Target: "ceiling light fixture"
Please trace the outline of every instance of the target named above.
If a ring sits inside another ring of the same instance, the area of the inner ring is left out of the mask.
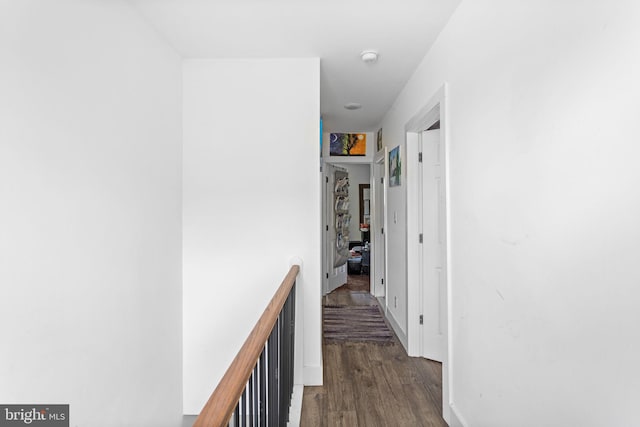
[[[348,110],[356,110],[362,108],[362,105],[358,103],[352,102],[344,105],[344,108]]]
[[[360,53],[363,62],[368,63],[373,63],[377,61],[378,57],[378,52],[374,50],[366,50]]]

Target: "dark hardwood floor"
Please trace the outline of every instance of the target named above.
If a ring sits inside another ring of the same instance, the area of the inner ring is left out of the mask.
[[[396,337],[394,345],[379,345],[371,343],[361,343],[323,344],[324,370],[324,387],[305,387],[302,408],[301,426],[334,426],[357,427],[386,426],[420,426],[447,427],[442,417],[441,364],[420,358],[409,358]],[[369,276],[349,276],[348,283],[324,297],[324,305],[377,305],[377,300],[369,294]]]

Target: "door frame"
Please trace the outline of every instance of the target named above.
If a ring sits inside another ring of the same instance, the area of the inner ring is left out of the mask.
[[[405,125],[407,189],[407,337],[407,351],[409,355],[417,357],[422,355],[423,331],[419,320],[423,310],[422,273],[423,266],[420,255],[422,251],[419,236],[421,231],[422,215],[421,199],[419,182],[421,175],[418,159],[420,136],[421,132],[440,120],[440,135],[444,159],[445,195],[446,213],[445,217],[446,225],[446,250],[444,255],[446,264],[446,290],[445,301],[446,319],[444,333],[446,342],[442,366],[443,417],[449,424],[451,417],[452,397],[453,351],[451,339],[453,329],[451,312],[452,279],[451,270],[451,220],[450,175],[450,144],[447,102],[447,87],[446,82],[431,98]]]
[[[388,271],[387,242],[387,233],[380,230],[387,230],[387,200],[388,178],[387,157],[388,159],[388,148],[384,146],[384,149],[379,151],[374,158],[371,169],[371,193],[373,210],[372,211],[372,222],[373,232],[370,236],[373,242],[373,269],[371,269],[371,292],[374,297],[385,297],[384,309],[386,314],[387,304],[387,291],[386,272]],[[382,200],[378,200],[378,195],[382,192]],[[379,217],[378,212],[382,212],[382,221]],[[384,179],[381,184],[380,178]],[[384,251],[380,250],[383,246]]]

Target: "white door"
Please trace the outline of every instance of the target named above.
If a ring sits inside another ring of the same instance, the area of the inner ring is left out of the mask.
[[[325,164],[325,204],[325,237],[322,241],[326,242],[325,247],[325,282],[324,293],[325,295],[329,293],[347,282],[347,263],[339,267],[334,267],[334,261],[336,257],[337,246],[336,245],[335,219],[334,210],[334,191],[335,167],[329,164]]]
[[[442,362],[445,353],[446,299],[446,209],[445,187],[444,156],[441,144],[440,129],[421,132],[422,156],[422,205],[423,265],[422,276],[423,298],[423,356],[429,359]]]

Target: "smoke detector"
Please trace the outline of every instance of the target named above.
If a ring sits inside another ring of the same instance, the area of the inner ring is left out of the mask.
[[[356,110],[362,108],[362,105],[358,103],[352,102],[351,102],[344,105],[344,108],[348,110]]]
[[[377,61],[378,57],[378,52],[374,50],[366,50],[360,53],[363,62],[368,63],[373,63]]]

